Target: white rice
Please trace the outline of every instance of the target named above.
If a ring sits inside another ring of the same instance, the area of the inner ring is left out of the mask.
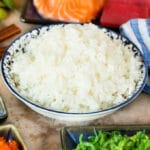
[[[63,26],[60,25],[54,26],[47,32],[35,39],[31,39],[30,43],[25,47],[26,53],[18,53],[15,57],[11,72],[17,84],[17,89],[23,96],[40,105],[51,109],[68,112],[88,112],[102,110],[120,103],[132,94],[139,85],[142,78],[142,74],[140,69],[142,62],[139,56],[135,57],[133,52],[130,46],[124,46],[121,40],[112,39],[102,30],[92,24],[79,25],[75,24],[71,24]]]

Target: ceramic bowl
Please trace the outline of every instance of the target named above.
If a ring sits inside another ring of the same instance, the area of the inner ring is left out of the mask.
[[[8,124],[4,125],[0,125],[0,137],[2,137],[7,141],[9,142],[9,140],[15,140],[17,142],[19,150],[28,150],[21,136],[16,127],[12,124]]]
[[[0,97],[0,123],[4,121],[5,121],[8,116],[8,112],[5,104],[1,96]]]
[[[140,94],[144,87],[146,83],[147,79],[147,67],[145,64],[141,53],[134,44],[132,44],[129,40],[114,32],[108,29],[99,27],[103,30],[112,38],[118,38],[122,40],[123,44],[127,45],[131,45],[133,52],[141,57],[143,61],[143,77],[139,87],[135,89],[135,90],[132,95],[129,96],[126,100],[119,104],[107,109],[94,112],[80,113],[71,113],[63,112],[45,108],[31,101],[25,97],[24,97],[19,93],[15,87],[15,84],[13,80],[10,75],[11,65],[13,63],[13,59],[15,55],[19,52],[24,52],[24,48],[29,42],[32,38],[36,38],[36,37],[50,29],[52,25],[47,25],[49,26],[45,26],[39,27],[28,32],[23,35],[14,41],[8,48],[5,52],[2,58],[1,65],[2,74],[3,80],[6,85],[11,92],[20,100],[27,105],[32,109],[37,112],[48,117],[67,121],[89,121],[109,114],[121,108],[131,102]]]
[[[142,131],[145,130],[146,134],[150,135],[150,126],[148,125],[108,125],[106,126],[76,126],[64,127],[61,131],[61,145],[63,150],[71,150],[75,149],[79,142],[79,138],[80,134],[83,134],[83,141],[88,141],[88,137],[91,136],[95,136],[95,133],[93,132],[104,131],[109,132],[116,131],[120,131],[120,132],[123,136],[124,134],[130,136],[135,135],[138,131]]]

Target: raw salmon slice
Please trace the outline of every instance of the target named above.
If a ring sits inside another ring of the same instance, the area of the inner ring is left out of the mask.
[[[103,7],[106,1],[107,0],[33,0],[33,3],[38,13],[42,16],[47,19],[64,21],[69,22],[80,22],[82,23],[89,22],[94,19],[96,18],[100,11]]]

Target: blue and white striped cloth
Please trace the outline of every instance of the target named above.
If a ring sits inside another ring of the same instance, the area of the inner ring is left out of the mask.
[[[150,20],[150,19],[132,19],[120,26],[120,33],[124,36],[126,37],[136,45],[139,49],[143,55],[145,61],[148,67],[149,71],[150,74]],[[150,83],[149,83],[145,86],[144,91],[150,94]],[[150,75],[149,76],[149,82],[150,80]]]

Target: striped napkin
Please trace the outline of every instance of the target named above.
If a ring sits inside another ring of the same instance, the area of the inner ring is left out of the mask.
[[[145,87],[144,90],[146,92],[150,94],[150,82],[149,84],[150,80],[150,19],[133,19],[129,20],[129,21],[125,23],[120,26],[120,33],[124,36],[126,37],[136,45],[139,49],[143,55],[145,61],[147,66],[148,66],[149,72],[149,77],[148,82]]]

